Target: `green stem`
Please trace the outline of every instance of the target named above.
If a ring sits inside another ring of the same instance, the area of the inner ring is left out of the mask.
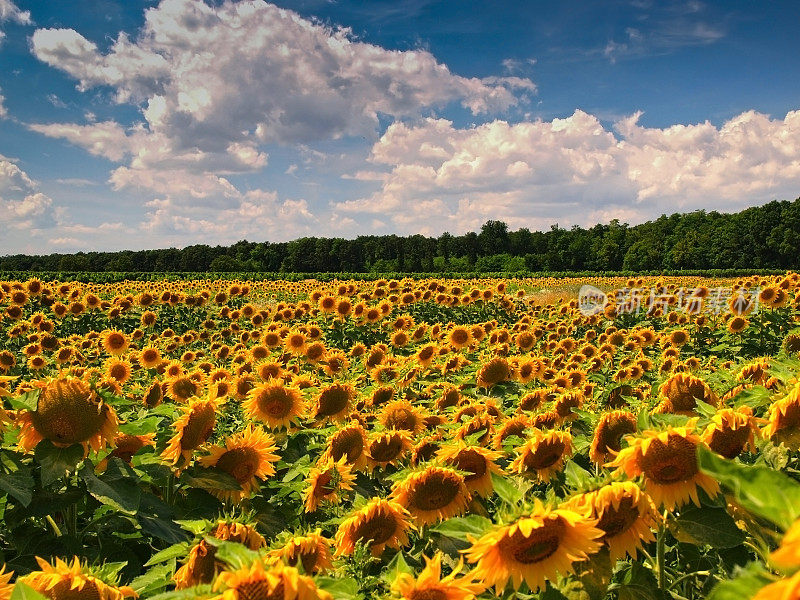
[[[50,525],[57,537],[61,537],[62,536],[62,532],[61,531],[54,520],[50,515],[46,515],[46,519]]]
[[[672,589],[682,582],[692,577],[699,576],[707,576],[712,573],[709,571],[698,571],[683,575],[677,579],[669,586],[668,590]]]
[[[665,516],[664,521],[660,524],[658,533],[656,558],[658,573],[658,583],[659,589],[664,590],[665,588],[665,566],[664,562],[665,556],[666,518],[666,513]]]

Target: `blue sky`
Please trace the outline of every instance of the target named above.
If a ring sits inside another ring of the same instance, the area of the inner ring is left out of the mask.
[[[633,224],[671,212],[701,209],[731,211],[773,200],[800,197],[800,79],[797,1],[662,2],[637,0],[603,2],[337,1],[234,2],[77,0],[70,2],[0,0],[0,228],[0,254],[183,246],[194,243],[227,244],[242,239],[280,241],[306,235],[353,237],[361,233],[457,233],[477,229],[487,219],[504,219],[514,228],[548,229],[551,223],[590,225],[616,218]]]

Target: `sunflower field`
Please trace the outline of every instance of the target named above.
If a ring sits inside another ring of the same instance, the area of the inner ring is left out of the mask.
[[[212,279],[114,282],[0,281],[0,600],[121,600],[125,598],[252,600],[362,599],[451,600],[492,599],[800,599],[800,274],[778,276],[708,277],[441,279],[254,281]],[[580,284],[592,285],[589,305]]]

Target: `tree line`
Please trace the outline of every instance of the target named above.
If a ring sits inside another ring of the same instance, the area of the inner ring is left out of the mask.
[[[488,220],[479,231],[456,236],[446,232],[439,236],[363,235],[354,239],[306,237],[287,242],[238,242],[230,246],[191,245],[182,249],[171,248],[154,250],[37,255],[8,255],[0,257],[0,271],[159,272],[174,273],[178,272],[375,273],[452,273],[628,271],[650,271],[698,269],[791,269],[800,267],[800,198],[793,201],[775,201],[735,213],[704,211],[666,215],[633,227],[615,220],[588,228],[551,226],[550,231],[532,231],[524,227],[511,232],[504,221]]]

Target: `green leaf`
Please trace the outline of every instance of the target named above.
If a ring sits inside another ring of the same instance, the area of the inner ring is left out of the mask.
[[[734,406],[738,407],[745,406],[755,409],[766,405],[770,403],[772,393],[766,388],[760,385],[747,388],[741,391],[733,397],[732,401]]]
[[[744,532],[737,527],[734,520],[724,508],[703,506],[704,507],[692,507],[682,511],[679,516],[672,521],[672,532],[679,541],[694,544],[700,546],[709,545],[718,549],[732,548],[741,544],[746,537]]]
[[[491,473],[494,490],[503,502],[513,506],[517,504],[524,496],[524,491],[520,489],[513,482],[510,477],[499,475],[495,473]]]
[[[172,577],[175,567],[174,559],[167,564],[158,566],[151,568],[131,582],[131,586],[138,595],[150,595],[155,592],[165,589],[168,585],[172,583]]]
[[[141,496],[141,490],[134,481],[122,478],[109,478],[105,480],[101,479],[96,476],[91,462],[87,460],[79,474],[85,483],[88,491],[97,500],[114,508],[119,511],[134,514],[138,509]]]
[[[584,489],[588,486],[592,475],[575,462],[571,460],[567,462],[565,469],[565,483],[571,488],[579,490]]]
[[[609,586],[608,591],[616,591],[618,600],[647,600],[662,599],[665,597],[663,592],[658,588],[658,584],[653,573],[641,564],[633,561],[630,565],[627,565],[615,575],[619,580]]]
[[[315,578],[316,585],[321,589],[328,592],[337,600],[357,600],[361,597],[358,593],[358,582],[353,579],[337,579],[325,576],[319,576]]]
[[[149,417],[124,424],[119,427],[120,432],[129,435],[142,435],[156,432],[161,421],[161,418],[154,416]]]
[[[10,600],[47,600],[47,597],[39,593],[24,583],[17,582],[15,585],[11,594]]]
[[[413,575],[413,568],[407,564],[403,551],[398,551],[389,563],[381,576],[382,579],[391,585],[396,580],[399,575],[404,573]]]
[[[237,542],[223,541],[208,535],[205,539],[207,543],[217,548],[216,559],[220,560],[224,562],[234,569],[240,569],[250,565],[261,556],[258,552],[251,550],[242,544]]]
[[[448,519],[437,525],[430,528],[430,531],[451,538],[464,541],[468,541],[467,536],[469,534],[476,538],[481,536],[492,526],[492,522],[487,518],[477,515],[470,515],[465,517],[455,517]]]
[[[144,532],[170,544],[186,541],[189,536],[179,525],[172,520],[174,515],[172,509],[158,498],[148,493],[142,493],[136,517],[137,521]]]
[[[174,544],[154,554],[143,566],[147,567],[167,561],[174,558],[182,558],[187,556],[191,545],[187,542],[179,542],[181,543]]]
[[[36,447],[34,451],[35,458],[41,467],[41,482],[43,486],[49,485],[67,474],[72,472],[84,457],[84,448],[79,444],[75,444],[66,448],[57,447],[48,440],[43,440]]]
[[[732,578],[719,583],[713,588],[708,596],[708,600],[746,600],[753,597],[761,588],[773,581],[769,576],[768,572],[758,563],[750,563],[744,568],[739,569]]]
[[[193,487],[199,487],[205,489],[213,489],[223,491],[239,491],[243,488],[234,477],[228,473],[215,468],[204,469],[198,473],[193,475],[186,473],[181,477],[182,481]]]
[[[35,482],[28,469],[24,468],[7,474],[0,474],[0,491],[6,492],[20,502],[23,507],[27,507],[30,503],[33,497],[33,490]]]
[[[9,401],[12,407],[17,410],[26,410],[34,412],[38,409],[38,400],[41,390],[35,389],[18,396],[9,398]]]
[[[800,485],[784,474],[762,466],[748,466],[721,457],[701,446],[698,449],[698,463],[701,470],[732,491],[736,500],[742,507],[756,515],[773,523],[785,530],[800,516]]]
[[[205,584],[201,585],[181,590],[176,590],[155,595],[150,597],[149,600],[199,600],[219,595],[218,593],[212,592],[212,584]]]

